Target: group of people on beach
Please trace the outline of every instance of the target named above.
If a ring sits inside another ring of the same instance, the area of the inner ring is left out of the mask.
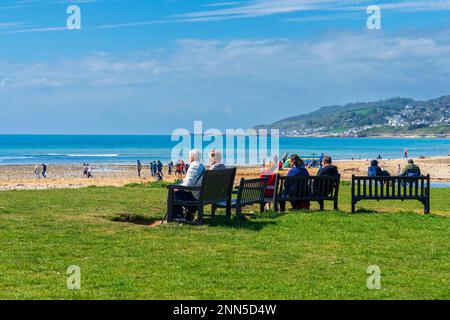
[[[161,181],[164,177],[163,168],[164,167],[161,161],[157,160],[158,161],[153,161],[148,165],[150,172],[150,176],[154,177],[157,181]],[[137,160],[137,166],[136,164],[137,174],[140,179],[143,166],[140,160]],[[169,163],[168,167],[169,169],[168,174],[171,175],[172,171],[170,163]],[[173,162],[172,165],[173,167]]]
[[[44,164],[38,165],[40,164],[36,164],[34,168],[34,174],[36,179],[40,179],[41,177],[45,179],[47,176],[47,165],[43,163]]]
[[[189,164],[184,162],[183,160],[178,160],[175,165],[173,161],[168,162],[166,166],[167,168],[167,173],[169,176],[175,173],[178,179],[183,179],[187,172],[189,168]],[[150,174],[150,176],[155,178],[157,182],[164,179],[164,164],[159,160],[156,161],[153,161],[148,165]],[[136,166],[138,178],[142,178],[142,173],[143,165],[139,159]]]
[[[88,178],[93,178],[92,172],[92,168],[90,164],[86,163],[83,163],[83,177],[90,179]]]

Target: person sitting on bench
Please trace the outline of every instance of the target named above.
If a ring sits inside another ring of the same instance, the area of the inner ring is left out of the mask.
[[[299,176],[305,177],[309,177],[309,172],[305,167],[304,162],[298,155],[294,154],[289,159],[289,164],[290,168],[287,174],[288,177]],[[299,202],[301,201],[291,201],[292,209],[303,209],[310,210],[310,201]],[[290,193],[290,188],[295,188],[304,187],[297,184],[295,185],[285,185],[285,190]],[[284,183],[288,184],[289,180]]]
[[[368,167],[368,176],[371,177],[389,177],[390,175],[390,173],[380,167],[379,168],[379,164],[377,160],[372,160],[371,162],[371,166]]]
[[[420,168],[416,165],[414,163],[413,159],[409,159],[408,161],[408,165],[403,169],[401,176],[410,177],[417,177],[421,176],[421,172]]]
[[[197,149],[193,149],[189,154],[189,168],[184,179],[181,184],[183,186],[192,186],[196,187],[201,185],[203,176],[205,169],[204,165],[201,162],[201,152]],[[195,191],[175,190],[174,194],[174,198],[178,200],[187,201],[193,201],[197,200],[199,196],[199,192]],[[197,209],[196,207],[186,207],[187,213],[186,220],[193,221],[195,213]],[[174,215],[178,217],[183,214],[183,207],[179,205],[174,205],[173,209],[174,211]]]
[[[338,176],[339,174],[338,170],[336,166],[332,165],[332,158],[329,156],[324,156],[322,162],[322,168],[318,171],[317,176]]]
[[[208,168],[211,170],[220,170],[227,169],[227,167],[222,162],[222,154],[220,151],[212,150],[211,149],[209,156],[210,167]]]

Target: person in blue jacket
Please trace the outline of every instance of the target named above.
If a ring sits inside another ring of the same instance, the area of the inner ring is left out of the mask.
[[[287,176],[300,176],[309,177],[309,173],[304,164],[304,162],[298,155],[294,154],[289,158],[290,168],[287,174]],[[308,201],[300,202],[302,201],[291,201],[292,208],[295,209],[304,209],[309,210],[310,208],[310,202]],[[301,185],[292,185],[288,184],[290,185],[285,185],[286,191],[290,192],[289,188],[297,187],[301,187]]]

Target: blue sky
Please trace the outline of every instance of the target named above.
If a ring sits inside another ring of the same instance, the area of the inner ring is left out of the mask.
[[[96,133],[149,134],[168,133],[177,128],[192,128],[193,120],[203,120],[206,128],[243,128],[314,110],[321,106],[360,101],[369,101],[398,96],[426,99],[450,94],[450,0],[410,1],[402,0],[380,1],[350,0],[249,0],[242,1],[160,0],[2,0],[0,6],[0,133]],[[382,30],[368,30],[366,26],[368,5],[378,4],[382,10]],[[73,3],[81,8],[81,30],[66,29],[67,7]]]

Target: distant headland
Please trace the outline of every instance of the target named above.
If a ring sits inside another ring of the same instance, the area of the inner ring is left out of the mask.
[[[426,101],[419,101],[409,98],[394,98],[373,102],[362,102],[323,107],[316,111],[283,119],[268,125],[257,125],[255,129],[264,129],[279,128],[282,136],[346,137],[410,137],[414,138],[425,137],[437,137],[450,138],[450,94],[439,98]]]

